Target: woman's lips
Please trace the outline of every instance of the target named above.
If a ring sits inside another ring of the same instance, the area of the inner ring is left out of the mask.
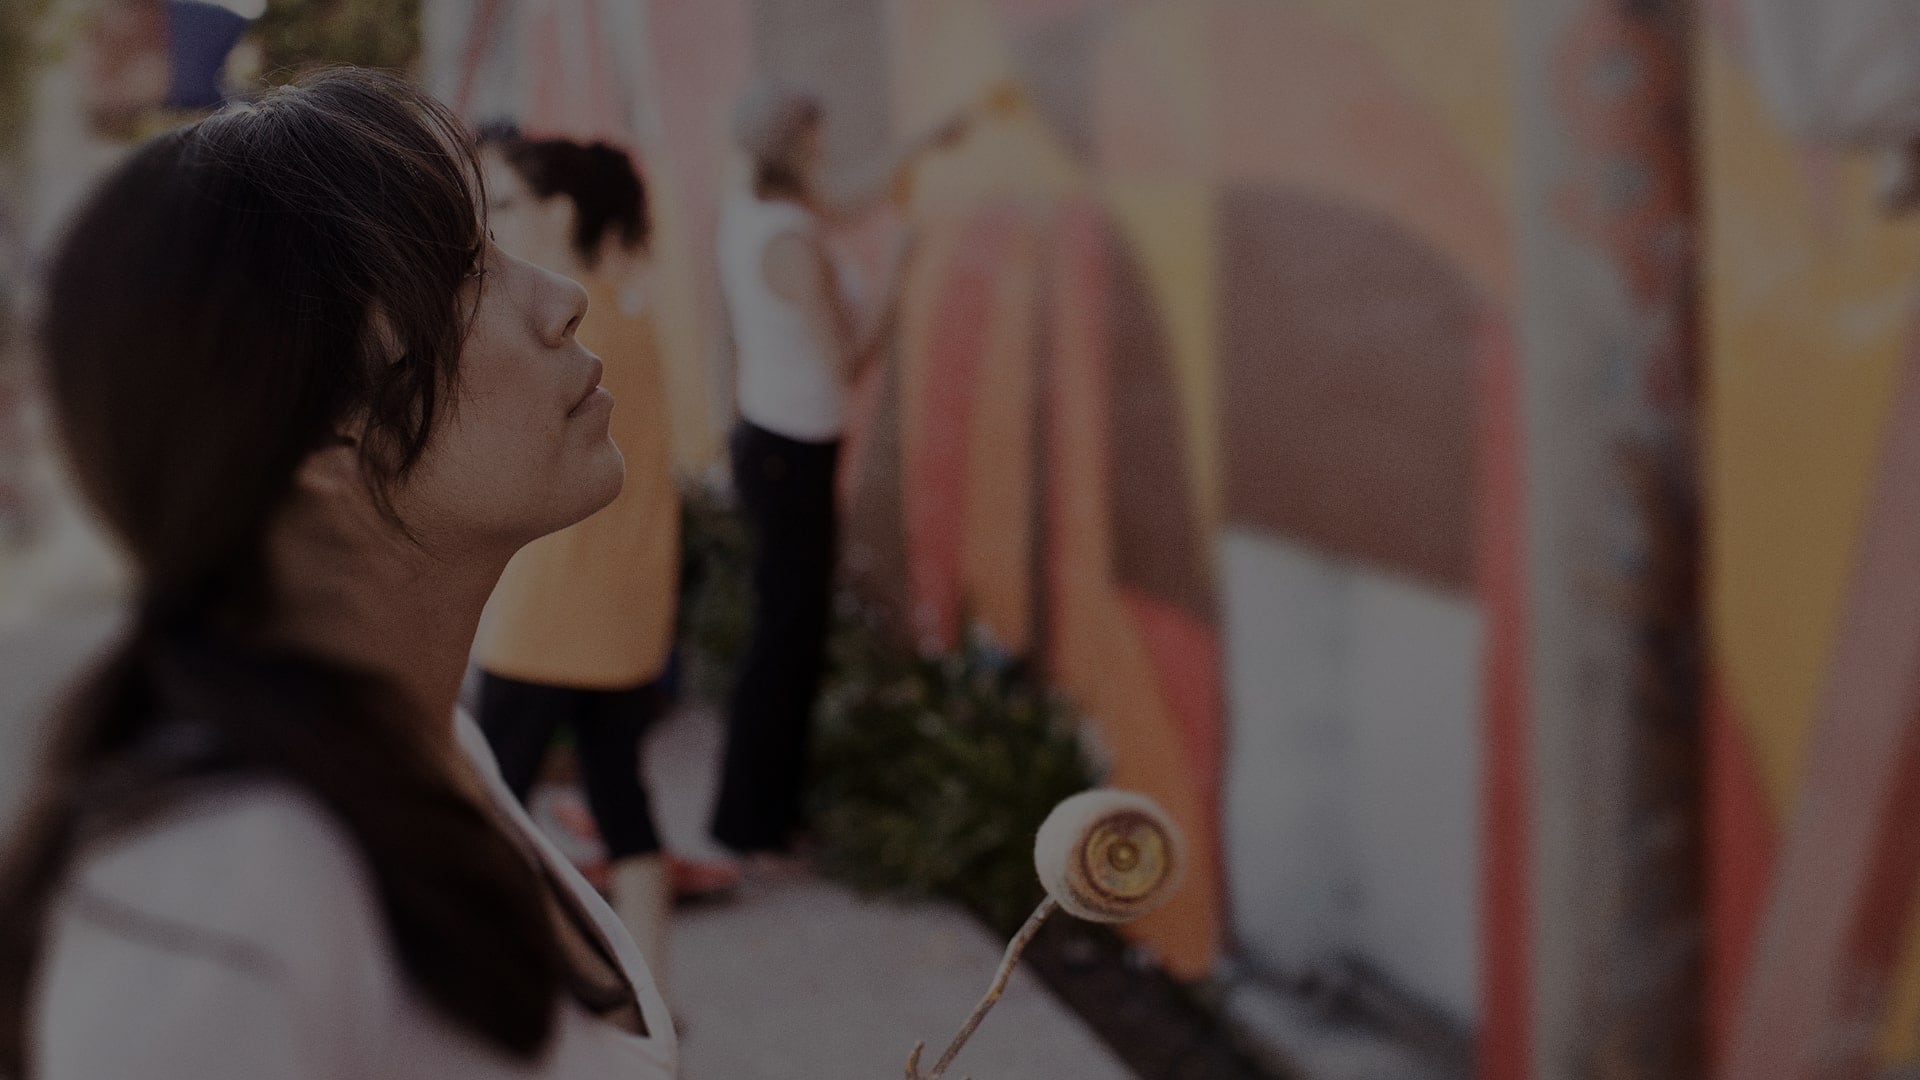
[[[568,416],[573,418],[585,410],[599,398],[605,398],[610,402],[611,394],[600,384],[604,374],[604,363],[596,357],[592,362],[591,381],[584,392],[569,411]]]
[[[598,412],[601,407],[611,408],[614,402],[613,394],[603,387],[596,387],[586,398],[569,413],[569,418],[575,419]]]

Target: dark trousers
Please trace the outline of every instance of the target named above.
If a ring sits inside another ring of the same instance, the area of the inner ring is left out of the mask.
[[[640,744],[661,706],[655,683],[627,690],[601,691],[543,685],[482,673],[478,721],[493,750],[506,783],[524,805],[554,736],[562,726],[572,731],[590,808],[611,859],[658,853],[661,848],[640,770]]]
[[[734,480],[752,532],[754,609],[751,636],[729,704],[727,746],[711,834],[736,852],[787,851],[803,823],[803,800],[813,712],[824,665],[837,532],[834,482],[840,443],[805,443],[742,423],[731,440]]]

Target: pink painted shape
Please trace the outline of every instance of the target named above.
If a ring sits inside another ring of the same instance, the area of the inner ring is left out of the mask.
[[[1046,540],[1039,577],[1048,597],[1047,609],[1054,619],[1071,605],[1072,582],[1067,564],[1081,554],[1066,546],[1067,522],[1074,511],[1072,495],[1077,478],[1069,475],[1063,452],[1071,437],[1060,387],[1065,366],[1079,358],[1066,356],[1062,343],[1083,341],[1099,395],[1108,390],[1111,325],[1104,312],[1110,292],[1107,234],[1100,208],[1082,198],[1061,205],[1054,222],[1052,240],[1055,281],[1051,297],[1049,345],[1054,354],[1041,361],[1052,365],[1052,377],[1045,381],[1046,395],[1036,406],[1046,410],[1044,423],[1049,459],[1035,463],[1045,481]],[[1102,424],[1098,432],[1099,444],[1087,451],[1094,461],[1111,461],[1106,442],[1112,435]],[[1049,626],[1046,642],[1058,651],[1063,643],[1061,634]],[[1064,656],[1049,657],[1049,666],[1057,672]],[[1109,534],[1105,528],[1094,530],[1105,539]]]
[[[531,30],[529,53],[533,59],[532,98],[520,123],[534,137],[565,138],[583,142],[605,141],[632,151],[638,148],[638,135],[622,108],[628,101],[613,73],[612,41],[608,39],[600,20],[599,0],[555,0],[541,7]],[[574,48],[583,37],[590,44],[583,53]]]
[[[724,127],[731,104],[744,87],[752,69],[751,25],[746,0],[704,0],[700,3],[670,3],[649,5],[651,89],[657,96],[666,153],[671,159],[681,198],[694,219],[705,227],[709,245],[725,159],[730,150]]]
[[[670,172],[677,215],[696,243],[684,271],[698,284],[702,329],[723,324],[714,243],[726,155],[730,152],[724,119],[751,73],[751,28],[746,0],[701,0],[697,3],[657,3],[647,6],[648,55],[642,68],[649,76],[642,85],[652,96],[659,123],[659,146],[649,146],[651,168]]]
[[[555,10],[549,5],[529,28],[525,41],[525,51],[531,71],[529,75],[529,97],[521,122],[531,133],[558,135],[565,125],[560,121],[566,112],[564,87],[560,84],[568,77],[569,60],[561,46]]]
[[[500,32],[505,9],[505,0],[478,0],[476,9],[468,25],[468,35],[462,55],[459,84],[452,104],[456,112],[463,116],[467,115],[475,82]]]
[[[924,647],[950,648],[957,643],[963,595],[963,568],[966,530],[965,483],[976,386],[994,314],[996,284],[1006,262],[1018,219],[1005,212],[988,212],[964,224],[955,257],[935,291],[936,304],[923,346],[921,398],[902,411],[919,429],[918,441],[903,470],[905,527],[914,629]]]
[[[1840,1080],[1869,1075],[1880,1017],[1920,868],[1920,685],[1920,352],[1910,357],[1895,409],[1888,419],[1875,501],[1863,530],[1851,588],[1808,748],[1801,786],[1788,821],[1765,912],[1719,1076],[1722,1080]]]

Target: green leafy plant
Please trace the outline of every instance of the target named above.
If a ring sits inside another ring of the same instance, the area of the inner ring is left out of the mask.
[[[821,705],[815,752],[812,815],[821,869],[864,890],[902,895],[942,895],[962,902],[1002,934],[1017,928],[1043,896],[1033,865],[1032,846],[1038,827],[1058,801],[1095,784],[1067,704],[1039,686],[1026,669],[976,638],[958,653],[932,658],[920,657],[860,618],[847,618],[835,637],[831,675]]]
[[[685,687],[693,697],[715,702],[723,700],[740,657],[744,654],[751,627],[751,541],[743,515],[708,488],[692,487],[682,493],[681,540],[682,562],[676,630]]]
[[[286,82],[305,69],[318,64],[346,64],[392,70],[410,69],[420,53],[422,36],[420,0],[271,0],[251,31],[259,43],[261,75],[270,83]]]
[[[32,88],[42,51],[39,35],[40,27],[50,7],[50,0],[10,0],[0,6],[0,151],[13,145],[23,133],[30,112]]]

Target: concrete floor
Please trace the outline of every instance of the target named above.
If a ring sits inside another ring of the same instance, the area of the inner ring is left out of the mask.
[[[683,1032],[684,1076],[689,1080],[835,1080],[899,1078],[906,1053],[918,1038],[928,1041],[927,1063],[936,1058],[991,980],[1003,947],[961,911],[943,904],[868,902],[831,883],[796,876],[752,879],[736,902],[686,912],[674,929],[668,986]],[[95,605],[53,616],[14,621],[0,631],[0,825],[6,823],[30,766],[38,718],[49,698],[116,624],[111,608]],[[1126,1080],[1133,1075],[1035,981],[1021,973],[949,1075],[987,1080]],[[721,740],[718,722],[710,713],[691,709],[665,722],[646,752],[662,829],[675,846],[698,850]]]

